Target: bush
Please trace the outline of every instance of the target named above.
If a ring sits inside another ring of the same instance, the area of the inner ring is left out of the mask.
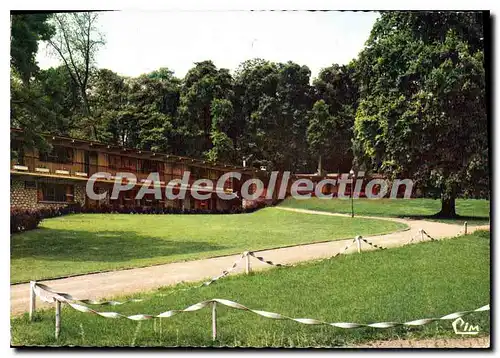
[[[39,211],[33,210],[24,210],[11,209],[11,216],[10,223],[11,233],[19,232],[23,231],[30,230],[37,228],[39,224],[42,220],[42,217]]]
[[[192,209],[185,209],[170,207],[163,208],[161,207],[151,207],[137,206],[133,207],[127,206],[117,206],[101,205],[100,207],[80,208],[78,212],[85,213],[110,213],[133,214],[153,214],[157,215],[162,214],[189,214],[193,215],[200,214],[235,214],[250,213],[260,209],[266,206],[264,202],[259,204],[245,209],[238,207],[234,207],[230,209],[220,210]]]
[[[21,232],[37,228],[40,223],[43,219],[75,213],[83,212],[82,207],[78,204],[72,204],[68,205],[56,207],[29,210],[15,209],[11,209],[11,233]]]

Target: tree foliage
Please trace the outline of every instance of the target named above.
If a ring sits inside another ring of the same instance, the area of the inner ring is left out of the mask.
[[[413,179],[422,190],[431,195],[442,197],[442,215],[455,216],[454,201],[457,196],[463,194],[484,195],[487,191],[484,178],[488,176],[488,146],[485,89],[484,54],[482,44],[482,16],[475,13],[413,13],[392,12],[383,14],[374,27],[366,47],[357,62],[361,80],[361,99],[354,126],[357,155],[367,166],[392,176],[401,176]]]
[[[55,29],[49,22],[51,14],[38,13],[36,14],[17,14],[11,16],[11,55],[10,62],[13,67],[24,84],[28,84],[33,75],[39,70],[35,60],[38,49],[38,41],[49,40],[54,33]]]
[[[73,82],[79,89],[82,100],[83,117],[81,121],[85,122],[92,131],[89,133],[92,138],[97,139],[97,125],[93,116],[87,93],[90,84],[89,81],[95,66],[95,57],[98,50],[105,43],[104,38],[97,27],[98,13],[94,12],[83,12],[79,13],[59,13],[53,15],[53,24],[56,30],[55,34],[47,40],[55,54],[62,60]]]
[[[26,128],[26,142],[28,146],[48,147],[48,145],[39,133],[47,128],[52,128],[53,119],[55,115],[53,111],[49,109],[51,100],[43,91],[43,86],[38,82],[33,83],[33,77],[37,75],[39,69],[35,60],[38,49],[38,41],[47,40],[54,34],[54,28],[49,24],[50,14],[37,13],[39,14],[16,14],[11,16],[11,40],[10,63],[11,69],[10,80],[11,102],[11,126]]]

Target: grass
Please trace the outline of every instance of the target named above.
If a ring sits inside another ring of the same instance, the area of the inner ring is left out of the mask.
[[[441,316],[458,311],[475,309],[490,302],[490,234],[486,231],[479,231],[471,235],[449,240],[422,243],[393,249],[340,256],[334,259],[287,268],[277,268],[258,273],[228,277],[209,286],[180,292],[172,287],[140,295],[145,301],[110,307],[98,307],[102,311],[115,311],[130,315],[139,313],[156,314],[172,309],[181,309],[200,301],[215,298],[224,298],[238,302],[251,308],[275,312],[298,318],[315,318],[330,322],[353,322],[368,323],[384,321],[404,321]],[[326,347],[350,345],[376,339],[447,337],[464,338],[453,333],[451,321],[434,322],[425,326],[382,329],[364,328],[347,330],[328,326],[303,325],[296,322],[273,320],[257,316],[251,313],[223,307],[218,307],[218,340],[211,342],[211,311],[209,307],[197,312],[180,314],[173,317],[139,322],[122,319],[114,320],[78,312],[64,306],[62,313],[62,330],[58,341],[54,337],[54,309],[37,312],[36,321],[30,324],[27,314],[11,319],[11,345],[142,346],[213,346],[272,347]],[[465,321],[480,327],[480,335],[489,334],[490,312],[486,311],[463,317]]]
[[[470,225],[481,225],[489,223],[489,216],[490,204],[488,200],[463,199],[456,199],[456,209],[458,217],[453,219],[445,219],[432,217],[440,211],[441,205],[440,200],[424,198],[406,199],[387,199],[371,200],[364,198],[354,200],[354,209],[355,215],[404,217],[437,221],[454,224],[462,224],[465,220]],[[281,206],[339,213],[351,213],[351,199],[324,199],[312,198],[305,200],[297,200],[290,197],[285,200],[280,204]]]
[[[405,225],[388,221],[319,216],[288,212],[272,208],[266,208],[252,214],[230,215],[141,215],[119,214],[79,214],[44,220],[39,229],[11,236],[11,283],[14,283],[100,271],[138,267],[238,253],[248,250],[256,250],[323,241],[350,238],[356,235],[365,235],[386,233],[404,229]]]

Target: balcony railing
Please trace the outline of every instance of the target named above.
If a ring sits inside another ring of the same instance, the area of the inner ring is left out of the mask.
[[[117,173],[131,173],[135,175],[137,184],[143,183],[148,177],[150,173],[143,169],[121,168],[78,162],[59,163],[42,161],[37,157],[24,156],[23,160],[11,160],[11,169],[13,172],[37,174],[41,176],[52,176],[78,178],[82,179],[89,178],[94,174],[100,172],[111,173],[110,181],[114,181]],[[160,184],[164,186],[174,179],[182,179],[182,174],[173,173],[159,170],[161,171],[153,171],[159,173],[160,179]],[[224,186],[224,191],[230,191],[234,188],[231,180],[227,180]],[[203,179],[195,177],[191,172],[189,183],[190,187],[197,179]],[[213,179],[215,186],[217,180]]]

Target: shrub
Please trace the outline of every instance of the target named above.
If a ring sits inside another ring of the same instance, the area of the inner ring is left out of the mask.
[[[39,224],[42,220],[42,217],[39,211],[35,210],[25,210],[11,209],[11,216],[10,223],[11,233],[19,232],[23,231],[30,230],[37,228]]]
[[[21,232],[37,228],[40,223],[43,219],[75,213],[79,213],[83,211],[82,207],[78,204],[71,204],[63,206],[46,208],[29,210],[15,209],[17,208],[11,209],[11,233]]]

